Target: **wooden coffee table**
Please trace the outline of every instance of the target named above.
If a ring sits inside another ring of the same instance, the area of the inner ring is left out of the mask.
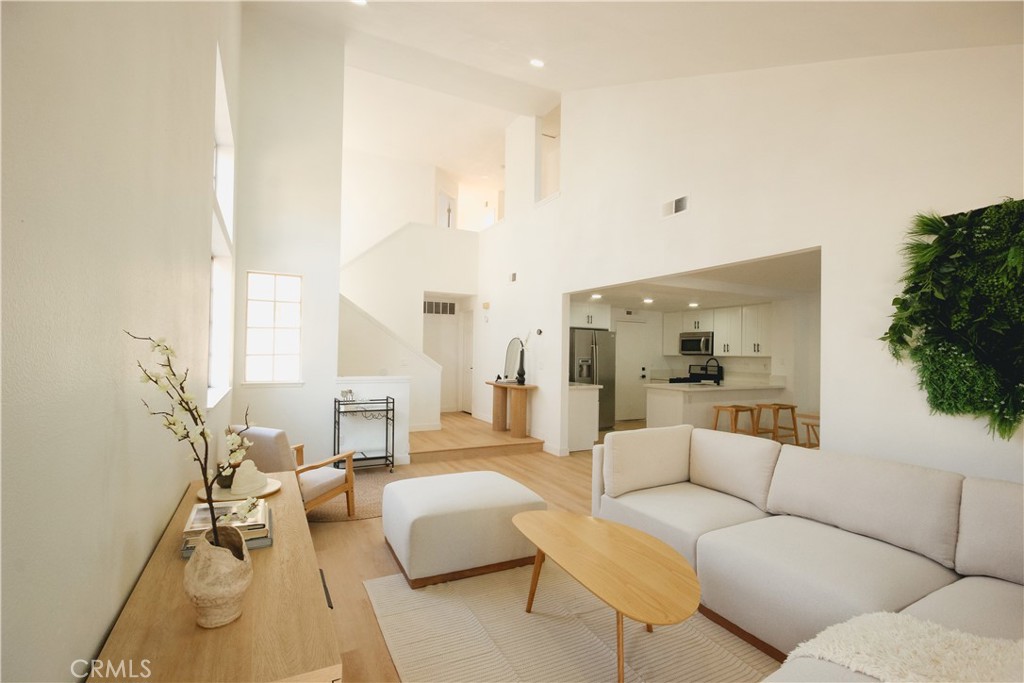
[[[654,624],[665,625],[678,623],[688,618],[697,610],[700,600],[700,588],[695,572],[682,556],[665,543],[644,532],[610,521],[558,510],[525,511],[513,516],[513,524],[538,547],[526,609],[531,613],[542,564],[548,556],[581,584],[616,611],[617,630],[618,678],[620,683],[624,680],[623,616],[647,625],[649,632]]]

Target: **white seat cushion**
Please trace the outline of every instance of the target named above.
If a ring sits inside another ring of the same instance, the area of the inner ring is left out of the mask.
[[[325,466],[299,474],[298,480],[300,491],[304,501],[310,501],[344,484],[346,479],[346,471],[329,466]]]
[[[898,611],[957,579],[956,573],[925,557],[890,544],[799,517],[775,516],[706,533],[697,541],[697,572],[704,605],[784,653],[827,627],[866,612]]]
[[[602,496],[600,517],[622,523],[650,534],[664,541],[684,556],[691,566],[695,566],[697,539],[706,532],[724,527],[768,516],[749,501],[690,483],[679,483],[624,494],[616,498]]]
[[[966,577],[922,598],[905,609],[905,613],[951,628],[981,636],[1017,640],[1024,638],[1024,585],[988,577]]]
[[[542,498],[525,486],[497,472],[467,472],[401,480],[389,483],[384,488],[382,500],[382,523],[385,537],[410,582],[535,556],[536,549],[512,523],[512,517],[521,511],[546,509],[547,505]]]

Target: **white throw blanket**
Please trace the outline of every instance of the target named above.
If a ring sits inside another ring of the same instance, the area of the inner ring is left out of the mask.
[[[801,644],[790,654],[788,658],[809,657],[832,662],[884,681],[961,681],[968,682],[1024,680],[1024,641],[988,638],[951,629],[904,614],[881,612],[861,615],[826,629],[812,639]]]

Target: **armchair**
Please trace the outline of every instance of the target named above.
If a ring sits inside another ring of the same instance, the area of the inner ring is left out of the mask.
[[[355,514],[355,503],[353,462],[354,450],[315,463],[304,465],[304,444],[289,445],[286,434],[283,430],[251,426],[247,429],[241,425],[231,425],[227,431],[240,434],[251,442],[252,446],[247,451],[246,458],[252,460],[261,472],[295,471],[306,511],[343,493],[346,497],[347,512],[350,517]],[[345,469],[334,468],[332,464],[345,460]]]

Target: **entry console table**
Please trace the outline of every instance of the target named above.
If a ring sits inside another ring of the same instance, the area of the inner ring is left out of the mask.
[[[245,595],[240,619],[217,629],[203,629],[196,624],[196,613],[183,588],[184,561],[181,557],[182,530],[197,498],[198,480],[191,483],[113,628],[97,659],[148,672],[149,681],[340,681],[342,656],[294,472],[282,472],[269,475],[283,483],[280,491],[266,498],[273,514],[273,546],[252,550],[253,580]]]
[[[485,383],[493,387],[492,422],[492,430],[497,431],[511,430],[511,437],[522,438],[527,436],[527,405],[528,391],[534,389],[537,385],[506,383],[489,381]],[[509,413],[509,404],[512,408]]]

